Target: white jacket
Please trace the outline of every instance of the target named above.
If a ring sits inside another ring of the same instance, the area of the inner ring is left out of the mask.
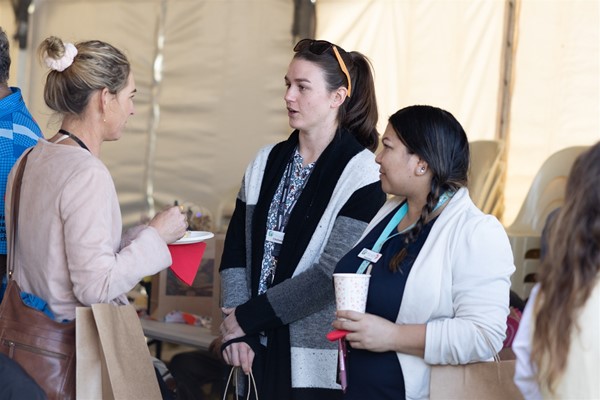
[[[512,252],[505,229],[495,217],[483,214],[471,201],[467,189],[463,188],[454,195],[433,226],[409,274],[397,320],[397,324],[426,324],[425,354],[423,358],[401,353],[397,353],[403,372],[407,399],[423,399],[429,397],[430,364],[460,364],[491,359],[493,354],[483,335],[485,334],[494,347],[494,351],[500,351],[506,332],[506,321],[509,311],[510,276],[515,270]],[[402,202],[403,198],[391,198],[382,208],[367,228],[364,235]]]
[[[550,393],[547,387],[539,387],[537,381],[537,367],[531,360],[532,337],[535,330],[535,320],[536,316],[534,312],[535,303],[540,287],[539,283],[534,286],[531,292],[524,311],[512,346],[516,357],[516,364],[514,381],[526,400],[553,399],[600,399],[600,363],[600,335],[598,331],[600,324],[600,275],[597,275],[595,286],[584,306],[576,312],[574,321],[575,325],[570,333],[570,343],[566,366],[564,371],[557,381],[554,393]],[[565,318],[557,314],[556,318]]]

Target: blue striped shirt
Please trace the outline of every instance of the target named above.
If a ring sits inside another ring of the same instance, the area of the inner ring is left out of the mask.
[[[11,87],[12,94],[4,98],[0,99],[0,254],[6,254],[5,197],[7,178],[9,173],[16,161],[26,149],[35,145],[39,138],[43,137],[41,130],[26,107],[19,88]]]

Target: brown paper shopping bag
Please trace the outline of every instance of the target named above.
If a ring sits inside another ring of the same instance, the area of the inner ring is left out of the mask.
[[[76,311],[76,329],[77,361],[76,390],[78,399],[155,399],[159,400],[162,398],[151,358],[137,314],[132,305],[118,306],[107,304],[95,304],[90,307],[78,307]]]
[[[493,362],[480,362],[463,365],[438,365],[432,366],[431,374],[430,399],[434,400],[439,399],[449,400],[454,399],[459,400],[474,399],[497,400],[518,400],[523,398],[513,379],[515,364],[515,360],[498,360]]]
[[[494,362],[477,362],[460,365],[432,365],[430,383],[430,400],[467,400],[471,399],[494,400],[523,400],[522,395],[513,380],[515,368],[515,360],[501,360],[487,336],[486,332],[481,332],[488,346],[494,355]]]
[[[101,365],[100,344],[95,321],[93,317],[92,309],[87,307],[76,307],[76,398],[83,399],[102,399],[102,386]]]

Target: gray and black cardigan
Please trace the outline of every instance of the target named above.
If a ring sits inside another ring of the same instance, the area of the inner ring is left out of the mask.
[[[257,352],[253,367],[261,400],[280,399],[331,399],[340,397],[340,387],[336,382],[337,346],[326,339],[335,315],[332,273],[339,259],[354,245],[369,222],[385,201],[373,153],[361,146],[352,135],[345,131],[338,131],[334,139],[320,156],[291,214],[282,245],[273,284],[264,294],[258,295],[258,283],[263,255],[268,210],[285,168],[298,144],[298,132],[294,131],[286,141],[263,148],[246,170],[226,237],[221,265],[222,305],[226,307],[236,307],[236,319],[247,336],[244,340]],[[267,334],[268,342],[267,348],[257,346],[259,333]]]

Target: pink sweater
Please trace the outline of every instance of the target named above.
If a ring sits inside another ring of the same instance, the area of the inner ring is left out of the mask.
[[[144,277],[154,274],[171,265],[171,258],[167,246],[153,227],[139,226],[131,229],[122,236],[122,220],[117,196],[111,176],[105,165],[85,149],[40,140],[34,148],[28,158],[24,174],[20,203],[14,277],[22,290],[32,293],[47,301],[57,320],[75,319],[75,307],[98,303],[127,304],[126,294]],[[12,185],[16,167],[9,176],[6,207],[7,227],[10,223]]]

